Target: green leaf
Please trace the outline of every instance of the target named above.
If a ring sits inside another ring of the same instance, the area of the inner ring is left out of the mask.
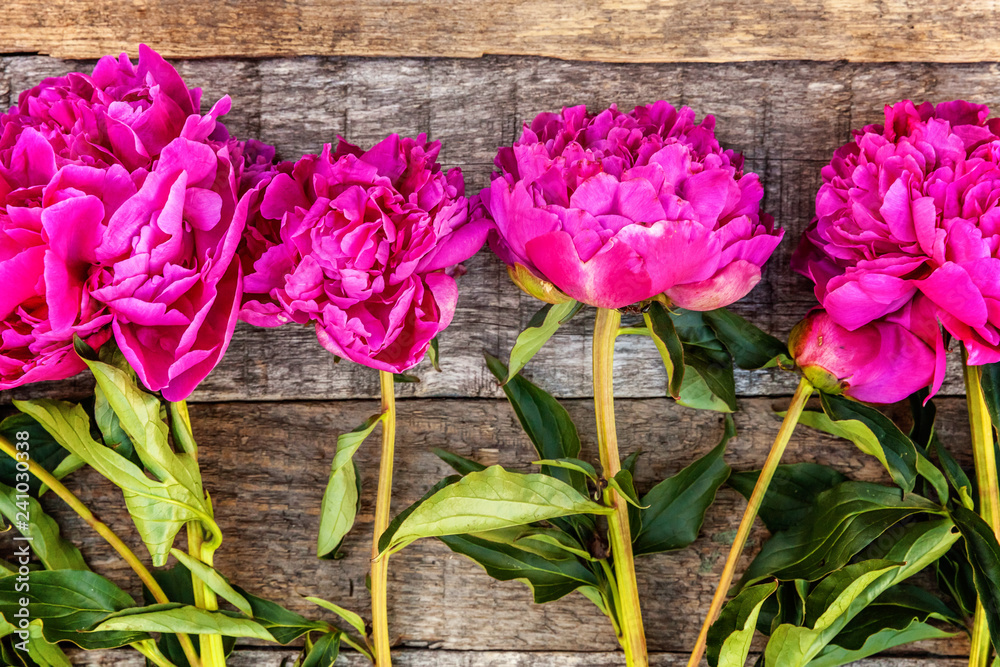
[[[246,615],[252,616],[252,610],[247,600],[234,590],[226,578],[210,566],[180,550],[175,548],[171,550],[171,554],[179,561],[196,577],[211,589],[216,595],[229,602]]]
[[[904,631],[916,621],[922,623],[932,619],[952,623],[959,626],[963,626],[963,620],[959,617],[941,600],[922,588],[906,584],[898,584],[889,588],[855,616],[835,638],[832,643],[849,651],[856,651],[864,648],[870,637],[888,630]],[[893,632],[883,636],[883,640],[892,638]]]
[[[812,508],[817,496],[821,493],[845,481],[846,477],[831,467],[813,463],[779,464],[768,488],[759,511],[759,516],[771,533],[789,529],[799,524]],[[760,471],[732,472],[727,483],[749,500],[758,479]]]
[[[826,431],[852,441],[864,452],[877,458],[888,471],[897,485],[908,493],[913,490],[917,473],[917,451],[912,441],[890,420],[876,410],[863,404],[840,397],[821,393],[823,410],[832,422],[825,423],[833,429]]]
[[[807,665],[867,607],[890,588],[918,572],[948,551],[958,538],[952,523],[948,518],[917,523],[908,527],[900,538],[885,550],[884,560],[869,560],[843,567],[819,583],[806,599],[806,617],[803,626],[783,624],[775,630],[765,652],[767,664],[794,667]]]
[[[356,613],[333,603],[317,597],[306,597],[305,599],[320,607],[332,612],[344,620],[349,624],[363,636],[366,636],[366,626],[364,620]]]
[[[510,354],[509,369],[505,382],[509,382],[528,362],[555,333],[559,327],[570,319],[582,309],[584,304],[571,300],[557,304],[546,304],[533,316],[526,329],[519,334]]]
[[[594,572],[568,553],[560,559],[542,556],[532,550],[521,548],[517,539],[511,543],[495,541],[488,535],[465,534],[459,535],[442,536],[438,538],[455,552],[469,557],[482,567],[493,578],[502,581],[518,580],[531,588],[535,603],[543,603],[558,599],[583,586],[595,586],[599,583]]]
[[[61,480],[69,475],[85,466],[87,463],[75,455],[67,452],[67,456],[50,472],[56,479]],[[38,497],[42,496],[50,490],[45,484],[39,486]]]
[[[337,439],[337,450],[332,462],[330,475],[327,487],[323,497],[317,546],[317,554],[321,558],[337,551],[345,536],[353,526],[359,506],[359,482],[353,460],[353,456],[363,442],[384,419],[386,413],[368,417],[365,423],[350,432],[341,434]]]
[[[402,521],[386,546],[380,545],[382,551],[395,552],[419,538],[481,532],[581,513],[608,514],[614,510],[594,502],[564,482],[544,474],[527,474],[511,473],[498,466],[492,466],[483,471],[471,473],[442,489],[416,507],[406,519]]]
[[[810,603],[815,598],[823,600],[822,613],[805,626],[780,625],[772,635],[765,650],[765,664],[786,667],[803,667],[809,663],[849,620],[853,605],[869,588],[879,578],[897,568],[900,564],[882,560],[873,560],[847,566],[833,576],[824,581],[825,587],[809,595]]]
[[[724,461],[725,448],[730,438],[735,435],[735,426],[728,414],[725,418],[725,431],[720,444],[704,456],[682,470],[678,474],[659,483],[642,498],[640,504],[645,507],[639,511],[640,525],[633,535],[633,551],[635,555],[649,554],[680,549],[690,545],[697,537],[703,523],[706,511],[713,501],[718,490],[729,476],[730,470]]]
[[[328,624],[321,622],[311,621],[296,613],[288,610],[274,602],[252,595],[238,586],[233,588],[248,601],[253,611],[253,619],[273,636],[273,640],[284,645],[293,641],[307,632],[318,630],[325,632],[335,629]]]
[[[930,483],[936,494],[940,503],[945,506],[949,500],[949,487],[948,482],[944,474],[919,450],[917,456],[916,469],[918,474]]]
[[[484,470],[487,467],[475,461],[458,455],[443,449],[437,448],[433,448],[432,452],[460,474],[464,475],[473,472]]]
[[[782,580],[802,579],[814,581],[844,566],[858,553],[891,527],[909,517],[923,513],[944,514],[943,508],[915,494],[901,495],[898,489],[869,483],[848,481],[818,495],[814,508],[795,527],[776,533],[764,546],[745,572],[743,581],[749,583],[772,576]]]
[[[966,474],[956,460],[940,442],[935,439],[931,445],[931,450],[940,463],[949,483],[958,494],[964,506],[973,510],[975,504],[972,496],[974,487]]]
[[[0,426],[0,435],[13,444],[20,442],[27,442],[30,449],[30,455],[32,460],[50,472],[56,470],[69,453],[54,440],[44,428],[28,415],[19,412],[4,419]],[[18,479],[15,460],[6,454],[0,453],[0,482],[14,488],[19,481],[24,482],[25,478]],[[41,482],[32,475],[27,480],[30,494],[36,497],[40,495]],[[28,437],[16,437],[19,435]]]
[[[134,600],[110,581],[90,571],[70,570],[41,570],[29,573],[27,583],[30,588],[29,618],[42,621],[44,637],[50,643],[69,641],[85,649],[113,648],[148,639],[146,633],[135,631],[121,631],[89,633],[81,631],[89,628],[111,614],[135,606]],[[19,577],[0,578],[0,613],[6,619],[15,619],[14,614],[21,610],[20,600],[26,593],[17,590]]]
[[[735,408],[730,406],[728,402],[715,394],[702,377],[690,367],[686,367],[677,403],[690,408],[726,413],[734,412]]]
[[[393,536],[398,530],[401,524],[420,506],[439,491],[459,481],[462,477],[458,475],[451,475],[440,480],[426,492],[421,499],[407,507],[394,518],[390,522],[388,526],[381,536],[376,536],[380,551],[384,550]]]
[[[516,414],[520,423],[534,446],[539,457],[545,459],[577,458],[580,451],[580,439],[575,425],[566,411],[551,395],[518,374],[509,381],[505,382],[502,387]],[[582,493],[586,493],[586,484],[582,475],[568,470],[543,467],[541,472],[566,482]],[[489,370],[500,382],[504,382],[508,374],[506,367],[496,358],[486,353],[485,357]]]
[[[333,667],[339,655],[341,636],[341,632],[331,632],[323,635],[315,642],[302,662],[301,667]]]
[[[29,623],[28,627],[29,639],[27,645],[29,656],[41,667],[72,667],[72,663],[62,650],[56,644],[48,642],[44,637],[43,626],[41,621],[36,620]]]
[[[0,483],[0,512],[25,538],[29,538],[30,542],[20,542],[19,546],[29,545],[47,570],[90,570],[79,550],[71,543],[60,535],[60,529],[56,521],[46,514],[37,500],[30,496],[19,494],[12,488]]]
[[[122,427],[118,417],[109,403],[106,394],[99,389],[95,391],[94,420],[100,431],[104,443],[126,458],[137,464],[142,464],[131,439]]]
[[[164,665],[167,667],[189,667],[186,658],[178,662],[171,660],[156,641],[150,639],[140,642],[136,642],[130,645],[133,648],[147,658],[147,664]],[[226,650],[224,640],[224,653],[228,655],[232,647]],[[168,636],[172,637],[172,635],[161,635],[161,639]]]
[[[766,333],[743,318],[724,308],[720,308],[702,313],[704,319],[726,347],[738,367],[748,370],[754,370],[771,367],[783,363],[791,365],[792,361],[788,355],[787,346],[778,339]]]
[[[647,327],[654,343],[662,358],[668,377],[668,394],[676,399],[680,397],[685,368],[683,345],[678,335],[672,319],[666,308],[660,303],[654,301],[643,315]]]
[[[512,529],[505,529],[488,533],[480,533],[479,536],[486,536],[502,532],[506,530],[519,531],[519,535],[510,543],[548,558],[559,559],[565,558],[567,553],[584,560],[593,562],[597,560],[578,540],[571,535],[556,528],[530,527],[520,527]]]
[[[968,559],[964,539],[935,563],[936,569],[936,579],[939,587],[954,599],[965,616],[973,616],[978,597],[975,586],[973,567]]]
[[[441,372],[439,346],[438,338],[436,337],[432,339],[427,351],[427,355],[433,367],[436,371]]]
[[[835,643],[836,640],[819,652],[817,656],[808,663],[808,667],[837,667],[855,662],[882,652],[886,650],[912,642],[951,637],[956,635],[923,622],[914,620],[903,629],[887,628],[867,636],[863,645],[856,649],[847,649]]]
[[[532,465],[537,465],[546,466],[554,468],[561,468],[581,473],[592,480],[596,483],[599,478],[598,474],[594,466],[587,462],[579,459],[571,458],[562,458],[560,459],[544,459],[532,462]]]
[[[171,568],[154,569],[151,573],[164,592],[169,601],[190,605],[195,605],[193,585],[193,578],[191,572],[179,562],[175,562]],[[176,635],[165,633],[160,635],[156,642],[157,649],[171,662],[178,667],[191,667]],[[143,601],[146,606],[158,603],[145,584],[143,590]],[[223,638],[224,648],[229,644],[229,650],[235,643],[235,638]]]
[[[608,485],[620,494],[629,504],[638,509],[646,509],[649,507],[641,505],[635,488],[631,473],[627,470],[622,469],[612,478],[608,480]]]
[[[730,412],[737,410],[732,359],[725,347],[705,321],[703,313],[684,310],[679,310],[672,314],[674,325],[678,335],[683,343],[685,370],[678,403],[692,407]]]
[[[127,435],[142,463],[158,480],[175,482],[181,485],[195,498],[204,498],[200,473],[197,463],[190,455],[174,453],[169,444],[169,428],[161,413],[162,405],[157,397],[140,389],[130,373],[106,363],[84,359],[97,381],[97,407],[104,400],[117,417],[121,428]]]
[[[972,566],[975,586],[984,609],[990,632],[991,639],[994,646],[1000,646],[1000,545],[989,526],[978,514],[960,506],[955,506],[951,514],[964,539],[969,560]]]
[[[196,496],[185,486],[169,476],[163,481],[152,480],[137,466],[104,445],[96,442],[90,436],[89,419],[81,406],[59,401],[15,401],[17,408],[33,416],[60,444],[85,461],[99,473],[122,489],[127,507],[156,567],[164,566],[175,536],[185,523],[194,520],[211,520],[203,499]]]
[[[393,378],[394,384],[411,384],[420,383],[420,379],[417,375],[402,373],[394,373]]]
[[[687,364],[684,381],[681,388],[679,402],[683,405],[690,407],[725,412],[735,412],[737,408],[735,390],[735,383],[732,366],[721,361],[714,355],[686,352],[685,357]],[[697,375],[690,384],[688,380],[690,368],[694,370]],[[704,395],[705,388],[710,392],[710,398]]]
[[[211,611],[177,603],[168,603],[124,610],[109,616],[93,628],[93,632],[123,632],[209,634],[274,641],[274,637],[256,620],[220,611]]]
[[[748,657],[754,632],[761,609],[769,597],[776,591],[778,586],[776,582],[747,587],[724,607],[719,617],[712,625],[708,633],[706,657],[710,667],[743,667]]]

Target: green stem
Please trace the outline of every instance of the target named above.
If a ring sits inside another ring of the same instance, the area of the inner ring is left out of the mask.
[[[150,572],[136,555],[111,528],[95,517],[88,507],[47,470],[34,461],[29,459],[27,463],[29,471],[61,499],[72,509],[115,550],[132,569],[147,588],[158,603],[167,603],[169,600],[162,588]],[[202,667],[200,661],[189,636],[179,632],[177,636],[191,667]],[[20,460],[15,445],[0,435],[0,449],[14,460]]]
[[[378,547],[379,539],[390,523],[390,514],[396,418],[393,374],[385,371],[379,371],[382,403],[382,411],[385,416],[382,426],[382,447],[376,506],[374,532],[372,545],[371,583],[373,638],[373,648],[377,667],[391,667],[391,661],[387,605],[388,553],[380,554]]]
[[[145,657],[157,667],[176,667],[176,665],[164,656],[153,640],[146,640],[142,642],[137,642],[129,645]]]
[[[1000,495],[991,419],[986,405],[981,383],[981,372],[979,368],[968,364],[966,350],[963,345],[963,368],[979,497],[980,515],[1000,539]],[[984,609],[981,600],[977,600],[972,633],[969,667],[985,667],[989,659],[991,642]]]
[[[806,403],[813,391],[812,386],[804,377],[799,384],[768,456],[761,471],[750,498],[729,553],[718,585],[687,665],[693,667],[699,665],[706,647],[709,629],[714,622],[722,608],[733,580],[738,562],[746,543],[767,490]]]
[[[610,601],[610,605],[608,605],[610,617],[617,636],[621,644],[622,637],[619,620],[621,614],[620,603],[619,605],[620,598],[614,573],[607,559],[600,559],[599,562],[606,578],[608,582]]]
[[[213,521],[209,527],[213,538],[209,543],[205,542],[205,524],[200,520],[187,522],[188,553],[209,566],[213,565],[214,553],[221,542],[217,524]],[[169,403],[172,431],[176,444],[197,463],[198,459],[198,448],[194,437],[186,401]],[[200,651],[204,667],[225,667],[226,662],[222,636],[217,634],[200,634],[199,639]],[[218,602],[214,591],[195,575],[192,582],[195,605],[199,608],[211,611],[218,610]]]
[[[619,594],[621,641],[628,667],[648,667],[648,659],[633,555],[627,503],[616,491],[609,487],[605,492],[605,499],[616,511],[608,516],[610,545]],[[593,373],[594,395],[600,457],[604,478],[612,479],[621,469],[615,424],[613,390],[613,361],[615,340],[619,330],[621,315],[617,310],[600,308],[597,313],[593,342]]]
[[[617,335],[639,335],[650,336],[650,330],[646,327],[620,327],[617,332]]]

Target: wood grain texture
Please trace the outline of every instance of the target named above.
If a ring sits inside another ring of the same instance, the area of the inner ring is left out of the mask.
[[[621,65],[493,56],[480,60],[300,58],[255,61],[235,60],[181,61],[178,67],[190,84],[204,87],[206,105],[228,92],[235,103],[228,122],[234,133],[274,143],[286,159],[316,150],[339,134],[367,146],[390,132],[425,133],[443,142],[442,162],[463,168],[471,195],[488,182],[495,146],[514,141],[522,122],[540,112],[578,103],[600,108],[616,102],[623,107],[663,99],[692,106],[700,114],[716,114],[721,142],[746,154],[749,168],[761,174],[766,190],[764,206],[786,231],[785,239],[765,269],[763,281],[733,309],[782,339],[813,304],[810,282],[792,272],[787,261],[811,214],[820,171],[835,148],[849,138],[851,128],[880,120],[883,104],[905,98],[939,100],[963,98],[1000,107],[1000,66],[992,64],[958,65],[926,64],[859,65],[797,62],[706,65]],[[306,328],[255,329],[241,324],[226,358],[195,394],[196,401],[358,398],[378,394],[377,373],[352,363],[335,364]],[[467,263],[454,324],[440,337],[444,372],[434,373],[426,362],[416,369],[423,382],[400,387],[400,395],[412,397],[496,397],[500,395],[481,358],[483,350],[506,357],[517,335],[540,305],[511,284],[501,263],[486,249]],[[525,371],[557,396],[582,397],[591,395],[589,351],[593,311],[584,311],[548,343]],[[667,378],[648,339],[620,339],[616,359],[617,395],[624,397],[664,396]],[[0,58],[0,105],[43,78],[90,65],[37,57]],[[738,373],[738,391],[743,397],[791,394],[795,378],[781,372]],[[30,388],[15,395],[79,395],[87,384],[80,380]],[[953,355],[943,394],[962,393],[957,355]]]
[[[191,409],[206,479],[225,538],[215,564],[236,583],[310,617],[323,614],[302,597],[316,594],[366,615],[369,602],[365,588],[377,461],[377,437],[360,448],[356,459],[362,471],[363,500],[356,528],[346,539],[342,561],[320,561],[314,557],[319,508],[337,434],[354,427],[379,408],[375,401],[198,404]],[[527,588],[516,582],[494,582],[469,560],[453,554],[438,540],[421,540],[392,558],[389,587],[390,628],[399,647],[466,651],[608,652],[617,647],[610,625],[591,603],[575,593],[551,604],[533,605]],[[429,449],[442,446],[485,463],[501,462],[510,469],[530,470],[535,454],[506,402],[489,400],[417,400],[400,401],[394,513],[407,506],[450,471]],[[682,653],[690,648],[710,599],[745,501],[725,487],[709,512],[699,539],[687,550],[637,559],[637,567],[650,649],[657,652]],[[623,454],[643,448],[636,478],[640,493],[714,448],[723,428],[720,415],[682,408],[663,398],[619,401],[617,413]],[[759,467],[781,421],[772,412],[787,407],[787,399],[746,399],[745,411],[736,415],[738,435],[728,447],[727,462],[740,471]],[[884,481],[887,477],[875,461],[849,444],[801,427],[791,441],[786,460],[830,463],[857,480]],[[73,475],[69,484],[96,513],[143,554],[118,493],[90,470]],[[135,580],[113,553],[52,498],[43,501],[82,550],[92,567],[137,594]],[[967,466],[970,458],[963,399],[945,399],[939,403],[941,437]],[[584,445],[583,458],[597,459],[593,406],[584,399],[564,402],[579,428]],[[964,639],[954,639],[907,647],[905,655],[960,656],[968,649]],[[754,554],[767,533],[760,527],[752,534],[747,553]],[[0,540],[0,555],[13,552],[7,536]]]
[[[618,667],[626,664],[621,654],[592,652],[586,653],[495,651],[482,651],[399,650],[393,653],[393,664],[403,667]],[[73,664],[88,667],[145,667],[141,658],[134,651],[117,650],[109,651],[76,652],[72,654]],[[238,650],[229,661],[229,667],[284,667],[286,658],[291,663],[298,653],[292,650]],[[959,658],[937,658],[930,663],[924,658],[887,657],[869,659],[853,663],[859,667],[926,667],[931,663],[936,667],[964,667],[968,662]],[[687,655],[679,653],[654,653],[649,656],[652,667],[681,667],[687,663]],[[372,663],[356,654],[348,651],[343,653],[336,665],[346,667],[366,667]]]
[[[853,0],[726,2],[722,0],[510,0],[485,7],[476,0],[288,0],[278,3],[260,0],[208,3],[191,0],[148,0],[125,3],[108,0],[54,0],[44,3],[14,0],[0,4],[0,17],[6,29],[0,35],[0,52],[34,52],[63,57],[91,57],[134,48],[144,40],[171,57],[256,57],[314,55],[450,57],[475,58],[489,53],[621,62],[715,62],[803,59],[874,62],[917,61],[967,62],[999,59],[1000,43],[995,32],[998,17],[996,0],[937,0],[929,3]]]

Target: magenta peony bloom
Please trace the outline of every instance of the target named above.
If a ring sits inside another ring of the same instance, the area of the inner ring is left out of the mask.
[[[112,336],[147,387],[174,401],[186,398],[221,358],[231,338],[241,299],[241,270],[236,254],[249,206],[273,169],[273,150],[256,142],[233,141],[218,119],[230,109],[225,97],[207,115],[198,115],[199,92],[189,90],[175,71],[150,49],[143,47],[137,68],[126,59],[102,58],[91,76],[75,73],[47,81],[22,95],[18,106],[0,118],[0,271],[9,284],[0,327],[0,388],[71,376],[85,367],[72,350],[74,335],[97,347]]]
[[[341,140],[334,154],[327,144],[321,155],[304,155],[289,173],[282,166],[267,184],[257,210],[251,213],[241,252],[246,278],[242,319],[257,326],[276,326],[287,322],[314,323],[319,340],[329,352],[379,370],[400,372],[420,362],[433,338],[450,323],[456,306],[458,264],[475,254],[485,241],[488,225],[483,221],[469,222],[462,175],[458,168],[444,173],[436,161],[441,144],[391,135],[366,152]]]
[[[921,313],[910,328],[933,331],[936,360],[933,391],[939,387],[944,375],[945,352],[937,321],[969,348],[969,362],[976,365],[1000,361],[1000,180],[1000,119],[987,120],[988,108],[960,101],[917,107],[908,101],[885,107],[886,125],[871,125],[856,133],[854,140],[837,150],[830,165],[822,169],[823,182],[816,199],[816,215],[793,258],[793,267],[816,282],[815,294],[832,319],[847,330],[857,330],[878,319],[896,317],[902,312]]]
[[[30,382],[67,378],[81,371],[85,366],[73,350],[72,341],[76,334],[95,347],[109,338],[110,317],[90,295],[94,249],[101,238],[105,200],[118,203],[136,191],[126,171],[120,167],[105,170],[73,165],[57,170],[54,150],[41,134],[30,128],[21,133],[11,151],[0,155],[0,220],[0,279],[6,287],[0,304],[0,388],[5,389]]]
[[[125,53],[116,59],[107,55],[97,63],[91,75],[73,72],[61,77],[50,78],[19,96],[18,105],[1,117],[0,149],[13,143],[12,139],[25,127],[33,127],[44,135],[60,158],[98,166],[120,164],[130,171],[150,167],[163,148],[180,134],[189,117],[199,113],[201,89],[189,89],[174,68],[149,47],[142,45],[137,66],[133,66]],[[214,128],[216,140],[225,140],[229,134],[221,123]]]
[[[615,106],[590,116],[583,105],[537,116],[513,146],[499,149],[495,162],[498,169],[475,211],[493,222],[490,247],[510,267],[513,279],[530,293],[550,301],[558,300],[548,282],[573,299],[598,307],[619,308],[665,293],[676,305],[693,310],[709,310],[728,305],[747,294],[761,278],[761,267],[780,241],[783,231],[773,229],[771,217],[758,213],[763,190],[756,174],[744,174],[742,156],[720,148],[714,134],[714,118],[709,116],[696,126],[691,108],[676,109],[663,101],[622,114]]]
[[[827,393],[844,394],[857,400],[875,403],[891,403],[902,400],[931,383],[935,370],[935,341],[922,339],[903,324],[882,318],[851,331],[837,324],[829,314],[817,307],[794,328],[789,339],[789,350],[805,377],[817,388]]]
[[[106,304],[113,319],[114,338],[146,387],[161,391],[167,400],[177,401],[187,397],[221,359],[232,337],[239,311],[242,275],[236,253],[246,220],[248,198],[238,199],[238,168],[231,163],[227,148],[179,137],[165,147],[153,171],[145,179],[140,190],[113,213],[96,254],[102,266],[101,286],[93,291],[93,297]]]

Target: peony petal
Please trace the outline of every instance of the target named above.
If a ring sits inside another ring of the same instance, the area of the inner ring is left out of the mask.
[[[988,317],[987,307],[982,295],[964,268],[954,262],[947,262],[924,279],[912,282],[940,308],[952,315],[958,320],[972,327],[980,327],[986,324]]]
[[[531,240],[527,245],[528,257],[544,278],[551,282],[574,299],[593,306],[607,308],[619,308],[649,298],[659,292],[651,287],[651,281],[644,262],[628,244],[615,238],[611,239],[596,255],[586,262],[581,261],[571,238],[564,232],[550,232]]]
[[[741,260],[736,261],[723,267],[710,279],[692,283],[677,285],[665,291],[666,296],[676,305],[689,310],[700,311],[707,311],[728,306],[748,294],[761,279],[760,267],[752,263]]]

